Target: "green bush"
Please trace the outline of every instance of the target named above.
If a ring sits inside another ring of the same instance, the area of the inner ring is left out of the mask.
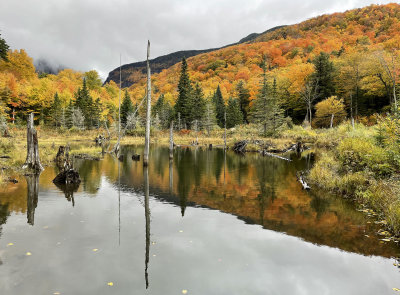
[[[374,144],[372,140],[366,138],[350,137],[342,140],[337,149],[337,156],[339,160],[343,165],[343,169],[347,172],[354,172],[363,171],[367,169],[374,172],[376,174],[382,176],[390,175],[393,171],[393,167],[389,163],[388,156],[384,149]]]

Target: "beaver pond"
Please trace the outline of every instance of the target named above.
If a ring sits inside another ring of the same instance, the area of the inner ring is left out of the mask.
[[[57,173],[56,167],[47,167],[39,177],[29,176],[21,177],[18,183],[0,187],[0,294],[201,294],[393,294],[400,285],[400,270],[397,266],[400,248],[394,241],[385,241],[378,232],[381,228],[374,216],[360,212],[354,203],[316,190],[304,191],[296,178],[296,172],[308,169],[312,163],[312,153],[286,155],[291,161],[253,154],[242,156],[221,149],[191,148],[176,148],[173,160],[169,160],[168,148],[155,146],[151,147],[149,168],[143,168],[142,161],[131,161],[134,153],[143,154],[143,146],[124,146],[121,151],[124,156],[122,162],[107,153],[100,161],[86,160],[74,160],[82,180],[79,188],[56,187],[51,181]]]

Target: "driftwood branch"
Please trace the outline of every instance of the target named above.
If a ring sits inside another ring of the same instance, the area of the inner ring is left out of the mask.
[[[303,188],[303,189],[308,190],[312,189],[311,188],[306,182],[304,178],[304,173],[302,171],[298,171],[296,174],[298,180],[301,184]]]

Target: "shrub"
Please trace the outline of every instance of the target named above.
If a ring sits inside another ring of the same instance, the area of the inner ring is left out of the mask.
[[[342,140],[337,149],[337,154],[338,158],[343,165],[344,170],[347,172],[356,172],[368,169],[378,175],[385,176],[389,175],[393,172],[393,168],[388,162],[388,157],[384,149],[376,145],[369,139],[364,138],[351,137]]]

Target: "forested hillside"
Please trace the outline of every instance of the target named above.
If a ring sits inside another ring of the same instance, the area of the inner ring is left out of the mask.
[[[306,115],[307,89],[317,87],[317,93],[313,104],[332,96],[343,99],[348,115],[353,108],[354,116],[365,116],[384,110],[393,100],[393,86],[399,73],[400,23],[400,4],[390,4],[380,6],[374,5],[341,13],[314,18],[297,25],[289,26],[261,35],[249,44],[240,44],[187,59],[189,77],[195,82],[199,82],[206,96],[212,96],[219,85],[224,100],[228,101],[229,97],[238,97],[238,84],[242,84],[249,92],[250,100],[254,100],[259,92],[262,73],[261,62],[265,56],[267,64],[267,81],[270,86],[276,78],[277,95],[286,114],[299,121]],[[178,64],[153,76],[154,93],[164,95],[173,105],[178,95],[177,86],[181,64]],[[141,97],[144,93],[144,79],[130,88],[134,97]]]
[[[181,61],[182,58],[187,58],[198,55],[204,53],[215,51],[220,49],[238,44],[249,42],[262,35],[268,32],[271,32],[280,28],[284,26],[281,26],[272,28],[261,34],[253,33],[241,39],[239,42],[219,48],[206,49],[202,50],[185,50],[172,53],[152,59],[150,63],[153,73],[159,73],[163,70],[168,68]],[[121,67],[121,75],[122,87],[128,87],[146,77],[146,61],[136,62],[137,63],[126,64]],[[119,83],[120,71],[119,67],[109,73],[105,83],[112,81]]]

